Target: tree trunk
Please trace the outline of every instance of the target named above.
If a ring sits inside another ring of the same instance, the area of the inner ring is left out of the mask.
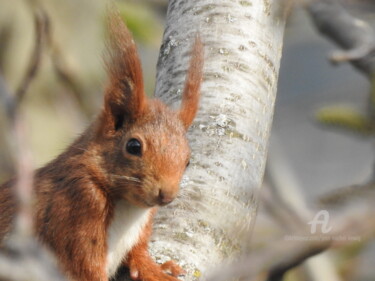
[[[225,259],[244,252],[249,243],[258,203],[258,194],[264,173],[269,136],[275,99],[281,53],[286,11],[280,0],[247,1],[201,0],[170,0],[168,10],[167,23],[159,58],[156,90],[155,95],[170,105],[176,107],[180,100],[194,36],[196,32],[200,33],[205,48],[205,62],[200,111],[189,133],[189,138],[192,150],[191,163],[184,178],[179,198],[171,205],[160,209],[155,224],[155,231],[150,249],[157,261],[162,262],[171,258],[177,260],[187,272],[186,280],[195,280]]]

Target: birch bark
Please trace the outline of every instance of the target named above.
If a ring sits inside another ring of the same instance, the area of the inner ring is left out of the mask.
[[[255,219],[258,202],[258,194],[264,173],[268,142],[275,100],[285,21],[285,8],[279,0],[171,0],[168,7],[167,22],[158,62],[157,82],[155,95],[174,107],[178,107],[180,101],[190,55],[190,49],[196,32],[200,32],[205,51],[205,61],[200,110],[189,133],[189,138],[192,150],[191,163],[182,182],[180,196],[172,205],[160,209],[155,224],[155,230],[151,246],[151,252],[158,262],[163,262],[171,258],[177,260],[187,272],[184,280],[193,280],[204,279],[204,274],[224,260],[246,251]]]

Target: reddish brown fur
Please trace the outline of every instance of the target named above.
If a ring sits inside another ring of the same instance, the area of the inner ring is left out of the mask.
[[[5,236],[11,231],[12,223],[15,214],[17,210],[17,208],[18,202],[14,199],[12,187],[14,185],[14,181],[9,181],[1,186],[0,187],[0,246],[1,248],[2,241]]]
[[[35,232],[39,239],[56,254],[61,268],[71,280],[82,281],[109,281],[106,271],[107,233],[112,220],[116,202],[122,200],[144,208],[150,208],[159,205],[163,205],[176,197],[180,180],[185,169],[190,153],[185,134],[193,119],[198,107],[199,91],[202,72],[202,44],[198,38],[195,43],[189,73],[186,82],[181,110],[176,113],[157,100],[147,100],[144,92],[141,68],[135,45],[130,34],[117,14],[112,13],[110,22],[111,40],[107,66],[109,77],[109,83],[105,95],[104,109],[92,125],[63,153],[44,167],[36,171],[34,180],[35,206]],[[124,259],[125,263],[129,266],[134,278],[146,281],[178,280],[174,277],[166,274],[162,270],[170,270],[175,277],[183,271],[170,261],[161,267],[154,262],[148,254],[147,247],[152,228],[152,216],[141,233],[136,244]],[[13,220],[17,212],[17,201],[12,192],[13,180],[0,186],[0,243],[11,229]],[[142,156],[133,155],[125,150],[127,140],[137,138],[142,144]],[[138,181],[128,180],[135,177]]]
[[[192,51],[192,56],[189,67],[184,89],[180,114],[180,118],[183,122],[186,128],[188,128],[192,122],[196,114],[198,109],[199,97],[196,93],[200,93],[200,88],[202,79],[203,63],[203,46],[199,35],[196,35],[195,42]]]

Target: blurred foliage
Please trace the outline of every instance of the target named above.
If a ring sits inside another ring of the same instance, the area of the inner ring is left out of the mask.
[[[331,106],[320,109],[316,114],[318,121],[325,125],[330,125],[335,128],[339,128],[347,130],[354,133],[363,135],[367,136],[371,134],[374,134],[375,130],[373,122],[367,117],[361,113],[348,106],[341,106],[337,105],[335,106]]]
[[[132,32],[134,36],[140,43],[149,45],[158,46],[160,45],[160,38],[163,31],[163,27],[161,23],[157,18],[157,14],[154,9],[148,5],[144,2],[140,1],[138,2],[118,1],[117,5],[119,9],[121,15],[128,27]]]
[[[319,109],[316,114],[316,118],[321,124],[328,125],[334,128],[339,128],[358,135],[367,136],[371,136],[375,135],[375,75],[372,75],[372,78],[370,78],[370,89],[369,93],[368,106],[366,112],[360,112],[349,106],[337,105],[330,106]]]

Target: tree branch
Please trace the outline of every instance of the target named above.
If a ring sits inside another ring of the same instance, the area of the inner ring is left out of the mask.
[[[306,8],[310,15],[313,23],[321,33],[344,49],[344,51],[338,50],[332,53],[330,57],[331,61],[335,63],[345,62],[349,62],[364,74],[371,78],[375,70],[375,34],[371,27],[366,22],[351,15],[339,4],[337,0],[311,0],[306,2]]]
[[[35,43],[33,51],[30,57],[30,61],[23,79],[22,80],[15,93],[15,98],[17,107],[21,103],[31,83],[36,76],[40,67],[41,63],[42,55],[44,47],[46,43],[46,38],[49,31],[49,19],[46,13],[43,8],[37,7],[39,8],[34,8],[34,13],[35,35]]]
[[[290,237],[286,236],[282,239],[269,245],[267,248],[260,251],[255,251],[250,255],[228,265],[223,266],[208,278],[208,281],[225,281],[240,277],[246,280],[266,280],[271,281],[280,280],[286,272],[305,261],[305,260],[331,248],[336,248],[344,246],[354,242],[347,240],[340,240],[339,237],[348,237],[362,234],[361,238],[372,237],[375,227],[375,221],[372,219],[375,214],[374,208],[371,204],[371,202],[367,202],[368,210],[360,213],[353,208],[350,212],[338,218],[332,229],[337,229],[339,230],[328,234],[311,235],[303,230]],[[299,242],[298,237],[302,237]],[[297,240],[293,240],[295,236]]]

